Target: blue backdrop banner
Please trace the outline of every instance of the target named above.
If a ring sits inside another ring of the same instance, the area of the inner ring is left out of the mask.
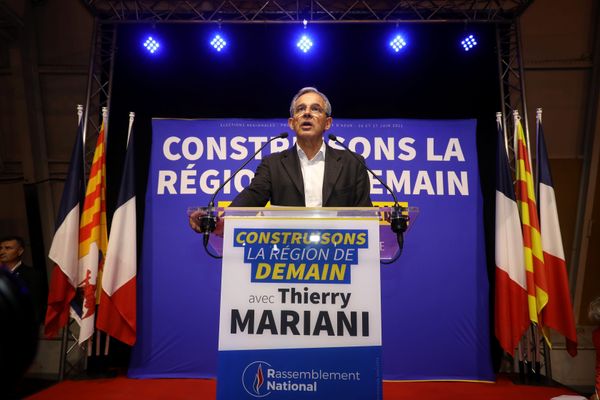
[[[489,345],[488,282],[486,268],[482,202],[477,161],[475,120],[349,120],[335,119],[331,131],[353,150],[365,157],[367,163],[398,195],[399,199],[419,208],[420,212],[406,236],[404,252],[396,263],[381,266],[382,316],[382,354],[383,378],[394,380],[493,380]],[[154,119],[148,187],[146,195],[143,247],[138,276],[138,339],[132,355],[129,376],[140,378],[171,377],[215,377],[217,369],[220,281],[220,262],[205,255],[200,237],[189,228],[186,211],[189,206],[205,206],[216,188],[269,138],[288,130],[286,119],[250,120],[235,119],[213,120],[184,120]],[[294,144],[293,134],[288,138],[274,141],[231,181],[217,197],[220,202],[232,200],[249,182],[261,157],[288,148]],[[391,201],[391,197],[376,180],[371,179],[371,196],[374,201]]]

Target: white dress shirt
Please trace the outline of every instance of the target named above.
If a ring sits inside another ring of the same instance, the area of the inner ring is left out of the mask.
[[[321,147],[313,159],[309,160],[305,153],[299,145],[297,148],[304,183],[305,205],[308,207],[321,207],[323,200],[322,196],[325,162],[325,156],[326,146],[324,141]]]
[[[10,271],[12,273],[14,273],[16,269],[17,269],[20,265],[21,267],[22,261],[18,261],[12,268]]]

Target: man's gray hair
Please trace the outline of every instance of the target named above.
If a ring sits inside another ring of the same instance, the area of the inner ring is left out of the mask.
[[[315,93],[319,95],[323,98],[325,105],[325,112],[327,117],[330,117],[332,113],[332,109],[331,104],[328,99],[326,95],[319,91],[314,87],[304,87],[294,96],[291,102],[290,109],[290,116],[293,117],[294,115],[294,107],[295,103],[298,99],[298,98],[307,93]]]
[[[600,324],[600,297],[596,298],[590,302],[589,307],[588,316],[590,320],[596,323]]]

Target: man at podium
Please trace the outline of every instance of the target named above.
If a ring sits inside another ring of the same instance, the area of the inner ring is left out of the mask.
[[[291,149],[266,156],[259,165],[251,182],[232,202],[230,206],[245,207],[264,207],[269,200],[272,205],[285,206],[332,207],[371,207],[369,178],[365,167],[354,157],[345,150],[337,150],[327,145],[323,139],[324,132],[330,129],[332,124],[331,105],[326,95],[320,92],[315,87],[304,87],[293,98],[290,107],[290,116],[287,124],[296,134],[297,142]]]
[[[285,398],[306,398],[307,392],[318,392],[314,398],[331,398],[338,394],[345,398],[381,399],[381,321],[379,259],[379,222],[375,213],[357,218],[353,215],[340,216],[334,213],[335,217],[285,219],[288,214],[275,218],[252,215],[248,218],[230,218],[222,249],[221,299],[219,318],[219,363],[217,399],[236,399],[285,394]],[[313,87],[304,87],[292,98],[288,126],[296,133],[296,144],[289,149],[263,157],[250,184],[236,196],[231,207],[263,207],[269,202],[275,206],[316,207],[372,207],[369,179],[363,157],[346,150],[338,150],[326,145],[323,134],[332,127],[331,105],[326,96]],[[213,195],[207,209],[198,210],[191,215],[190,224],[194,230],[204,233],[204,246],[210,255],[209,233],[223,237],[224,219],[216,220]],[[248,299],[258,292],[268,300],[260,304]],[[288,137],[286,132],[271,139]],[[329,139],[339,142],[332,134]]]
[[[288,121],[288,126],[295,132],[297,140],[295,145],[290,149],[265,157],[259,165],[249,186],[236,196],[230,206],[237,207],[263,207],[270,201],[272,205],[279,206],[333,207],[371,207],[370,184],[366,168],[358,159],[363,160],[361,156],[349,154],[349,150],[337,150],[327,145],[322,135],[332,127],[332,108],[328,98],[314,87],[304,87],[292,99]],[[198,220],[202,212],[198,211],[191,215],[189,220],[191,228],[197,232],[202,232]]]

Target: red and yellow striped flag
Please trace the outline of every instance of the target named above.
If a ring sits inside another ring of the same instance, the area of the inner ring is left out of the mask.
[[[529,319],[543,329],[541,312],[548,302],[548,287],[543,254],[539,220],[538,216],[531,165],[528,154],[527,146],[522,126],[520,120],[516,118],[515,125],[517,143],[516,194],[522,226],[525,263],[528,297]]]
[[[86,191],[83,210],[80,221],[79,242],[79,278],[73,316],[80,326],[79,342],[82,343],[91,337],[94,332],[95,315],[97,300],[99,298],[102,268],[107,247],[106,198],[105,200],[106,182],[105,163],[106,157],[105,128],[106,116],[98,136]]]

